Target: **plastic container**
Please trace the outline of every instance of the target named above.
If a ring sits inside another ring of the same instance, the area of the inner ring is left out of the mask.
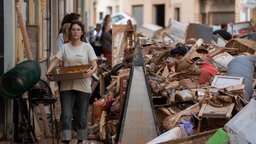
[[[40,65],[35,61],[31,60],[27,60],[18,64],[13,68],[11,69],[2,76],[2,81],[0,86],[0,90],[5,99],[15,99],[22,95],[23,93],[35,85],[40,79],[41,74],[41,70]]]
[[[103,109],[105,99],[104,101],[104,99],[100,99],[98,100],[97,98],[93,104],[93,111],[92,120],[93,124],[95,124],[99,122],[100,120]]]
[[[255,106],[256,108],[256,101],[253,99],[251,99],[249,103],[240,111],[230,120],[225,124],[224,128],[227,132],[229,137],[229,143],[232,144],[255,144],[256,140],[256,136],[255,131],[256,127],[255,123],[256,119],[256,114],[255,116],[256,111]]]

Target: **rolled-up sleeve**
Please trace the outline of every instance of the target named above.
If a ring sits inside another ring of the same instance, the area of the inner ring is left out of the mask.
[[[61,49],[64,43],[63,34],[61,32],[58,36],[58,51]]]

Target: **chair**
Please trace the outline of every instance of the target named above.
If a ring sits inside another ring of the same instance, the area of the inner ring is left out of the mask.
[[[43,122],[45,125],[46,132],[46,136],[52,136],[52,143],[54,143],[54,127],[53,114],[56,119],[54,108],[55,108],[55,105],[54,105],[57,100],[57,99],[53,94],[50,87],[47,82],[41,79],[40,79],[38,83],[28,91],[28,100],[30,104],[30,110],[33,110],[34,106],[39,106],[40,109]],[[44,110],[44,105],[49,105],[50,107],[50,120],[52,124],[51,123],[52,135],[50,132],[49,128],[47,124],[48,122],[46,114]],[[33,122],[33,128],[34,126],[34,120]],[[56,120],[55,121],[56,123]]]

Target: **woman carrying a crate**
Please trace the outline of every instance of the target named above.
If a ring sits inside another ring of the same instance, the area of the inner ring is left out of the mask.
[[[73,112],[73,108],[76,108],[76,113],[78,120],[78,128],[77,135],[78,143],[82,143],[85,140],[87,140],[87,114],[89,102],[90,97],[92,92],[91,87],[91,78],[92,74],[96,71],[97,67],[97,57],[91,45],[88,43],[83,42],[85,34],[85,27],[80,21],[76,21],[71,23],[70,28],[70,32],[72,39],[72,41],[63,45],[61,49],[57,52],[56,57],[52,62],[49,67],[47,71],[47,76],[49,80],[55,80],[54,76],[49,75],[51,71],[55,68],[57,64],[61,61],[63,62],[65,67],[67,66],[84,65],[92,65],[91,69],[88,70],[82,74],[83,78],[81,79],[61,80],[60,92],[61,110],[61,121],[62,125],[61,134],[61,141],[64,143],[70,143],[71,139],[72,121]]]

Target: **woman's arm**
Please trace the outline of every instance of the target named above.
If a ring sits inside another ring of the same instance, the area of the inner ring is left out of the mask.
[[[55,67],[59,62],[60,60],[57,58],[56,57],[50,65],[48,69],[46,74],[47,78],[51,81],[54,81],[55,80],[55,76],[51,75],[49,75],[50,73]]]
[[[60,61],[58,58],[55,58],[50,65],[48,69],[46,74],[48,75],[56,66]]]

